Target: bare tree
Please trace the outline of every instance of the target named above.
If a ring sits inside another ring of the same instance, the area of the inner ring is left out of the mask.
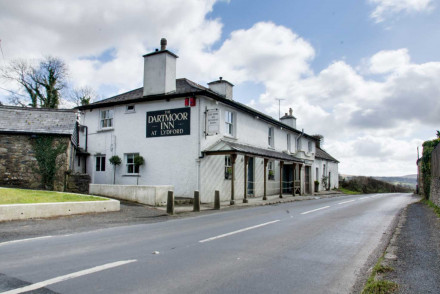
[[[17,93],[12,94],[11,99],[13,103],[25,106],[26,104],[20,96],[24,96],[31,102],[26,105],[33,107],[57,108],[60,102],[61,91],[66,87],[67,67],[61,59],[49,56],[42,60],[37,67],[24,60],[16,60],[12,61],[2,70],[1,75],[3,78],[17,83],[26,94],[27,95],[21,95]]]
[[[78,89],[73,89],[70,96],[70,100],[74,102],[77,106],[86,105],[87,105],[96,100],[97,96],[97,95],[93,89],[87,86],[86,87],[76,88]]]

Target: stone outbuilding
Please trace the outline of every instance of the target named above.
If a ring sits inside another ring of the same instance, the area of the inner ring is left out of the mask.
[[[53,146],[64,144],[66,147],[65,151],[57,157],[56,164],[58,168],[54,180],[54,189],[60,191],[65,190],[66,180],[66,175],[68,171],[73,169],[78,144],[78,131],[77,114],[75,110],[30,108],[24,107],[4,106],[0,106],[0,186],[8,186],[26,188],[46,188],[41,186],[41,175],[37,172],[36,148],[35,142],[37,138],[45,137],[53,139]]]

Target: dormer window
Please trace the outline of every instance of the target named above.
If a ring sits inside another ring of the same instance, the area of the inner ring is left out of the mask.
[[[113,110],[101,110],[100,114],[100,128],[103,129],[108,128],[112,128],[113,126]]]

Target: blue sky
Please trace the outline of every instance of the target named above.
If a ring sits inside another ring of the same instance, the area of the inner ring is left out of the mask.
[[[106,1],[104,6],[101,1],[58,1],[54,0],[14,1],[0,0],[0,36],[4,56],[3,65],[16,58],[37,61],[44,56],[53,55],[64,59],[69,67],[70,84],[74,87],[92,87],[101,99],[142,86],[143,63],[142,56],[158,47],[160,38],[168,38],[168,48],[179,55],[176,74],[204,85],[220,76],[234,84],[234,98],[274,117],[278,117],[278,103],[275,98],[283,99],[281,113],[292,107],[299,127],[311,134],[319,133],[325,136],[325,149],[341,161],[340,172],[348,174],[392,176],[415,173],[416,148],[425,140],[433,138],[440,125],[440,14],[438,0],[358,0],[311,1],[187,0],[160,1],[148,0]],[[8,93],[1,88],[19,91],[16,85],[0,80],[0,102],[8,103]],[[63,102],[64,107],[73,106],[67,101]]]

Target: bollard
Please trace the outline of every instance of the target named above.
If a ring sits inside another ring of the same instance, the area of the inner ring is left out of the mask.
[[[193,211],[195,212],[199,212],[200,210],[200,198],[199,191],[194,191],[194,202]]]
[[[174,213],[174,198],[173,191],[168,191],[167,206],[167,213],[173,215]]]
[[[218,190],[215,191],[214,207],[215,210],[220,210],[220,194]]]

